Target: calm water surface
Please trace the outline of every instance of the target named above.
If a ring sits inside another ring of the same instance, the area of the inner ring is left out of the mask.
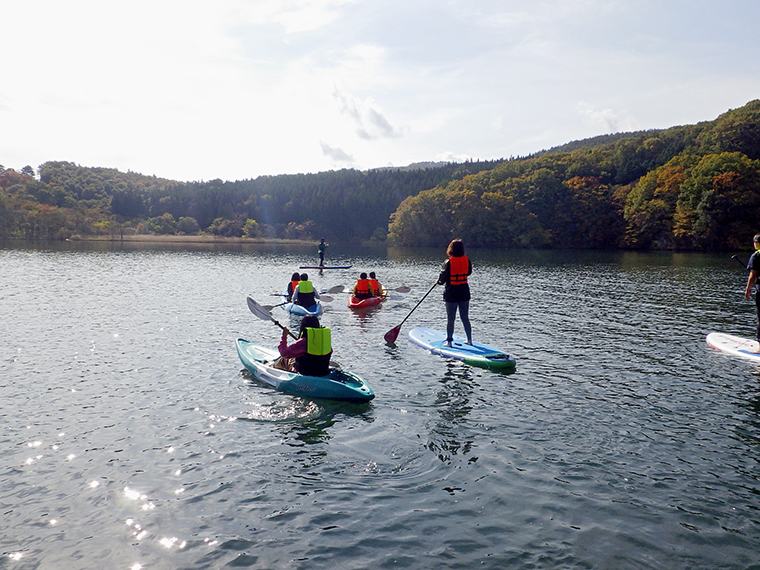
[[[445,326],[441,290],[434,291],[405,323],[395,347],[385,344],[382,335],[402,321],[436,278],[444,251],[330,247],[328,261],[354,269],[310,274],[318,287],[351,286],[359,271],[376,270],[387,287],[411,286],[412,292],[368,312],[349,312],[344,295],[335,295],[322,320],[333,329],[334,358],[369,381],[377,396],[369,405],[354,405],[293,397],[256,382],[244,371],[233,346],[238,337],[274,346],[281,331],[247,311],[245,296],[273,305],[296,267],[315,263],[315,247],[114,247],[101,244],[7,245],[0,249],[0,387],[2,475],[0,482],[0,568],[17,569],[339,568],[468,569],[760,569],[760,367],[710,350],[703,339],[712,329],[752,337],[755,305],[742,297],[746,273],[727,255],[558,252],[469,251],[475,267],[471,313],[476,339],[503,349],[518,358],[515,374],[493,373],[435,357],[408,342],[405,335],[413,326]],[[276,308],[274,317],[294,328],[299,322]]]

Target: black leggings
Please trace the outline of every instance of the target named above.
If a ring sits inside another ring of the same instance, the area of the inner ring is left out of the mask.
[[[472,337],[471,325],[469,318],[469,301],[450,302],[446,301],[447,321],[447,340],[450,341],[453,339],[453,335],[457,310],[459,311],[459,315],[463,325],[468,341],[471,341]]]
[[[756,338],[760,343],[760,290],[755,293],[755,300],[757,311],[757,331]]]

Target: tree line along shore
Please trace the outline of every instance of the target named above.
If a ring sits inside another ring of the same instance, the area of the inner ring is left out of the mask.
[[[365,171],[348,169],[311,174],[264,176],[249,180],[181,182],[108,168],[83,167],[70,162],[46,162],[35,169],[27,165],[18,171],[0,166],[0,239],[158,239],[175,242],[241,239],[245,240],[312,242],[321,239],[406,246],[441,246],[457,236],[473,247],[698,250],[734,250],[744,248],[760,227],[760,99],[706,122],[664,129],[606,135],[573,142],[525,157],[460,163],[430,163]]]

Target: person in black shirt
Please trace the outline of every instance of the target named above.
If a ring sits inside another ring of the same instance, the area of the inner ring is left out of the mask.
[[[760,271],[760,234],[756,234],[753,239],[755,251],[750,257],[746,267],[749,273],[744,295],[746,299],[750,299],[752,294],[752,288],[757,282]],[[755,300],[757,311],[757,317],[758,319],[756,337],[758,341],[758,347],[754,352],[760,352],[760,293],[756,292],[755,296]]]

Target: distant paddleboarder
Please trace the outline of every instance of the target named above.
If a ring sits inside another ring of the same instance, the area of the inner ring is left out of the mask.
[[[320,266],[324,266],[324,258],[327,246],[330,245],[325,242],[325,239],[321,239],[320,243],[318,244],[319,264]]]

